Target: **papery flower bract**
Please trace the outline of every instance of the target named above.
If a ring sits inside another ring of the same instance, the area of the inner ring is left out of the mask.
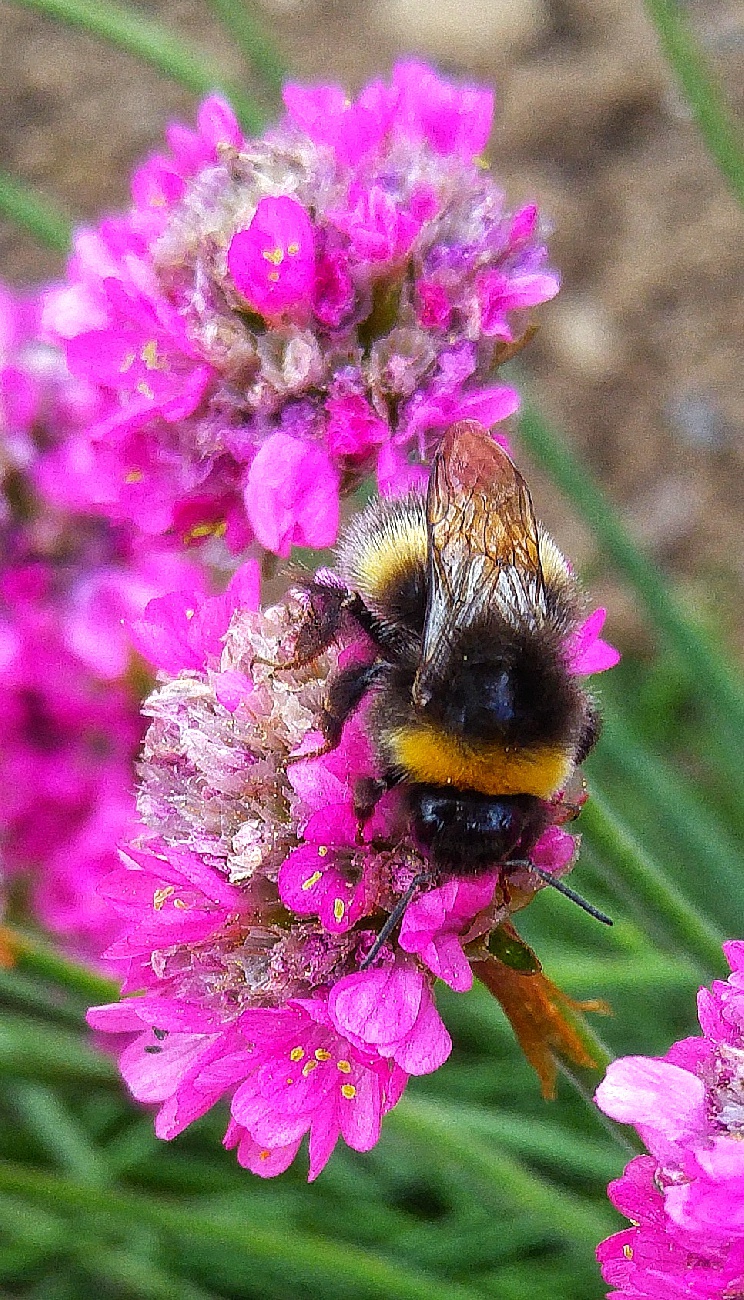
[[[723,945],[733,972],[729,978],[699,992],[699,1013],[703,1035],[674,1044],[664,1058],[626,1057],[612,1063],[595,1096],[599,1105],[612,1118],[635,1126],[652,1155],[632,1161],[621,1178],[609,1188],[612,1201],[637,1225],[601,1244],[598,1254],[606,1280],[618,1288],[612,1295],[644,1296],[689,1295],[711,1300],[738,1295],[744,1288],[744,1161],[741,1138],[744,1131],[744,983],[742,979],[741,942]]]
[[[48,336],[65,348],[72,375],[95,392],[98,408],[86,431],[79,426],[41,469],[59,493],[154,534],[171,533],[190,544],[217,530],[236,551],[254,539],[282,556],[294,545],[324,547],[336,538],[340,494],[376,470],[384,490],[398,492],[426,461],[439,432],[455,419],[473,417],[490,427],[517,410],[516,390],[493,380],[503,341],[512,342],[524,311],[556,294],[558,278],[547,266],[535,205],[509,213],[498,185],[479,159],[490,130],[494,96],[486,88],[452,83],[416,60],[397,63],[389,82],[373,81],[351,103],[338,86],[285,87],[285,116],[265,137],[246,141],[228,105],[214,95],[200,107],[196,132],[174,125],[167,131],[168,152],[152,156],[134,175],[130,210],[77,233],[66,284],[47,293],[43,320]]]

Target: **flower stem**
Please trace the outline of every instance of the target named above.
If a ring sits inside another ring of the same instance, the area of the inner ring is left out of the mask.
[[[715,705],[725,727],[739,744],[744,725],[744,688],[724,657],[682,609],[651,559],[643,553],[632,539],[619,515],[609,503],[579,459],[529,401],[525,401],[521,412],[520,432],[526,446],[587,521],[603,550],[639,595],[654,623],[686,665],[699,694]]]
[[[592,847],[645,904],[661,922],[665,923],[683,945],[683,951],[698,960],[707,976],[719,973],[723,964],[721,945],[725,936],[703,916],[665,876],[658,864],[636,841],[628,829],[611,809],[594,783],[590,798],[582,810],[580,826]]]
[[[664,52],[703,136],[707,149],[739,200],[744,205],[744,149],[717,83],[712,76],[698,47],[683,5],[679,0],[646,0],[646,8],[655,26]]]
[[[157,21],[112,0],[101,3],[96,0],[13,0],[17,4],[32,9],[103,38],[154,66],[169,77],[197,94],[206,94],[218,87],[226,93],[246,130],[258,132],[264,124],[264,115],[253,99],[232,83],[197,50],[188,45]]]
[[[249,65],[254,68],[270,91],[280,93],[286,74],[286,68],[273,43],[265,34],[250,12],[245,0],[207,0],[228,33],[234,40]]]
[[[8,218],[27,231],[43,245],[55,251],[66,253],[70,247],[71,226],[67,217],[48,200],[41,198],[31,189],[5,171],[0,170],[0,214]]]

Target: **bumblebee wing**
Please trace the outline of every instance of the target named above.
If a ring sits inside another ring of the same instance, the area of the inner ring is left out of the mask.
[[[462,421],[449,428],[434,461],[427,498],[429,590],[420,681],[435,681],[449,658],[460,633],[484,617],[484,613],[513,623],[534,620],[543,587],[538,527],[526,483],[503,448],[476,421]]]

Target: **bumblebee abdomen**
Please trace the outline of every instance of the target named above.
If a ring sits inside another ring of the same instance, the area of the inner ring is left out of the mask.
[[[403,774],[409,782],[471,790],[490,796],[531,795],[541,799],[549,799],[566,784],[574,765],[571,753],[556,745],[536,745],[526,748],[499,743],[473,744],[426,723],[413,722],[389,729],[385,737],[385,757],[391,768]]]

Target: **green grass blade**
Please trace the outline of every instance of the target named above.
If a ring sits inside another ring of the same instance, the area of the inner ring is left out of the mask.
[[[113,0],[100,3],[95,0],[12,0],[17,4],[35,10],[106,40],[151,64],[170,78],[197,94],[206,94],[218,88],[227,94],[246,131],[259,131],[264,123],[264,115],[253,99],[227,78],[218,66],[211,64],[205,56],[172,33],[158,21]]]
[[[643,804],[648,817],[654,819],[663,831],[668,847],[668,855],[694,865],[691,875],[700,879],[709,892],[709,881],[717,881],[718,894],[708,898],[713,906],[720,897],[721,920],[730,914],[730,907],[726,902],[727,895],[736,897],[744,877],[744,852],[708,805],[695,783],[687,778],[670,763],[648,749],[633,726],[618,708],[611,707],[605,697],[602,706],[604,724],[599,750],[586,764],[591,786],[593,765],[600,771],[612,766],[615,778],[624,782],[624,794],[631,794],[637,809]]]
[[[613,1221],[610,1209],[580,1198],[528,1168],[516,1157],[483,1140],[483,1135],[458,1122],[458,1107],[440,1107],[435,1103],[427,1103],[409,1096],[387,1119],[388,1127],[436,1154],[436,1160],[452,1160],[460,1170],[464,1165],[477,1173],[486,1190],[491,1184],[500,1199],[506,1196],[518,1209],[546,1216],[544,1220],[568,1239],[596,1241],[611,1230]]]
[[[651,918],[679,942],[685,955],[696,959],[706,977],[720,975],[724,965],[721,945],[726,936],[703,915],[666,876],[660,866],[635,839],[632,833],[611,808],[605,796],[594,783],[591,796],[581,813],[580,827],[592,847],[618,877],[649,910]]]
[[[33,974],[85,999],[89,1003],[106,1003],[118,1000],[119,994],[118,984],[84,965],[66,957],[37,935],[7,925],[2,931],[4,941],[14,957],[15,965],[20,972]]]
[[[249,65],[255,70],[270,91],[279,94],[286,76],[286,68],[273,43],[264,33],[261,26],[253,16],[244,0],[208,0],[209,5],[218,17],[227,33],[232,37]]]
[[[719,87],[710,72],[696,42],[683,4],[678,0],[646,0],[646,8],[656,28],[663,50],[702,134],[708,150],[740,202],[744,205],[744,150],[741,139],[727,108]]]
[[[118,1077],[115,1065],[110,1058],[92,1048],[80,1034],[16,1015],[1,1015],[0,1020],[0,1077],[15,1079],[31,1079],[55,1084],[69,1081],[90,1086],[94,1084],[117,1085]]]
[[[37,1143],[43,1147],[54,1164],[59,1166],[63,1171],[91,1186],[103,1186],[110,1181],[101,1153],[96,1149],[82,1126],[62,1100],[50,1087],[34,1082],[21,1082],[13,1087],[10,1096],[14,1108]]]
[[[526,447],[571,501],[589,525],[605,554],[630,584],[642,601],[653,623],[686,666],[700,696],[714,704],[729,730],[740,739],[744,726],[744,687],[724,656],[692,621],[676,600],[662,574],[632,539],[619,515],[602,493],[581,461],[531,403],[525,400],[520,417],[520,433]]]
[[[139,1300],[218,1300],[216,1293],[206,1291],[181,1277],[168,1276],[150,1260],[129,1251],[98,1251],[92,1252],[88,1251],[79,1258],[85,1272],[103,1288],[104,1295],[109,1291],[112,1283],[124,1288],[126,1293],[136,1295]]]
[[[257,1222],[237,1222],[210,1214],[191,1204],[169,1202],[135,1193],[98,1189],[39,1170],[0,1160],[0,1191],[27,1198],[30,1204],[75,1215],[76,1223],[80,1216],[106,1216],[135,1228],[149,1227],[172,1242],[200,1243],[225,1253],[232,1252],[249,1264],[259,1293],[274,1296],[293,1294],[323,1295],[328,1300],[343,1300],[352,1295],[358,1300],[485,1300],[483,1293],[438,1278],[366,1250],[297,1231],[276,1230]]]
[[[33,190],[7,172],[0,170],[0,214],[31,234],[39,243],[54,251],[65,253],[69,250],[71,237],[71,224],[67,217],[49,201],[36,194]]]

